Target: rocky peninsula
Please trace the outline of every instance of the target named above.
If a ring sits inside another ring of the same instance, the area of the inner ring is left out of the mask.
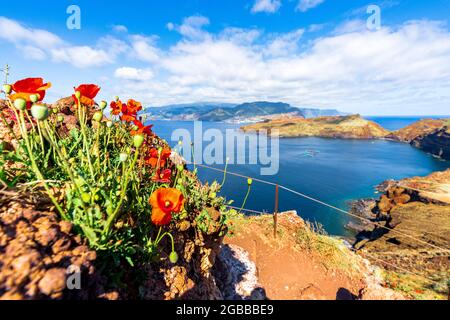
[[[351,115],[349,116],[340,116],[322,117],[306,119],[295,117],[288,117],[278,118],[241,127],[241,130],[245,132],[262,132],[270,134],[276,130],[281,138],[294,137],[317,137],[347,139],[383,139],[407,143],[439,158],[450,160],[450,119],[423,119],[396,131],[389,131],[373,121],[367,120],[359,115]]]
[[[372,139],[383,138],[390,133],[375,122],[364,119],[359,115],[351,115],[349,116],[338,116],[320,117],[307,119],[301,118],[280,118],[241,127],[244,132],[263,131],[270,133],[277,129],[280,137],[309,137],[313,136],[329,138],[360,139]]]

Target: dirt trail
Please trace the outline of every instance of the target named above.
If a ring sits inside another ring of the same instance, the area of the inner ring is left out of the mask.
[[[251,260],[256,264],[258,280],[260,284],[265,290],[268,298],[276,300],[282,299],[297,300],[323,300],[368,298],[381,299],[387,298],[391,299],[396,297],[383,293],[384,288],[379,287],[381,290],[378,296],[368,297],[374,293],[365,292],[368,286],[367,281],[368,270],[361,259],[342,246],[329,249],[343,252],[342,261],[338,261],[336,265],[331,265],[332,255],[327,257],[301,247],[298,242],[299,233],[303,232],[305,225],[301,219],[292,214],[284,214],[279,216],[279,233],[276,240],[273,236],[273,229],[271,223],[271,217],[259,217],[251,218],[242,223],[236,222],[236,236],[225,238],[225,243],[241,247],[248,252]],[[337,240],[333,245],[338,244]]]

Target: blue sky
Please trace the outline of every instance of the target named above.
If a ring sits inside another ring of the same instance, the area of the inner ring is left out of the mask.
[[[30,1],[10,2],[0,8],[0,64],[9,63],[12,67],[12,80],[30,76],[41,76],[54,84],[48,95],[49,100],[69,95],[73,86],[86,82],[102,85],[101,98],[108,99],[116,95],[126,98],[133,97],[150,106],[203,101],[240,102],[259,100],[284,101],[297,106],[331,108],[371,115],[404,114],[415,115],[450,114],[450,0],[421,1],[417,0],[385,0],[381,1],[343,0],[236,0],[92,1]],[[67,7],[74,4],[81,9],[81,30],[70,30],[66,27]],[[367,28],[367,20],[371,15],[366,12],[369,5],[377,5],[381,11],[380,29]]]

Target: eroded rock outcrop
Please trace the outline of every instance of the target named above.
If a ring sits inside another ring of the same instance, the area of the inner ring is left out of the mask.
[[[403,282],[408,281],[398,268],[420,275],[412,278],[410,286],[417,289],[409,291],[423,298],[445,298],[447,291],[446,282],[450,275],[450,263],[447,250],[450,246],[450,186],[450,169],[442,172],[437,172],[425,177],[415,177],[387,183],[384,191],[380,198],[371,202],[366,200],[367,207],[359,211],[360,215],[373,222],[365,222],[357,235],[354,247],[370,254],[367,258],[373,263],[382,267],[394,278],[401,276]],[[381,261],[388,261],[387,265]],[[408,288],[408,284],[401,287]],[[396,279],[392,285],[396,285]]]
[[[113,299],[118,298],[119,294],[116,290],[109,291],[105,289],[106,280],[97,270],[94,264],[97,257],[96,252],[90,250],[80,236],[75,236],[71,222],[61,221],[55,213],[47,210],[37,209],[40,205],[46,207],[46,203],[31,203],[27,201],[23,194],[10,191],[1,191],[0,196],[0,299],[28,299],[81,299],[104,298]],[[81,287],[71,291],[67,285],[69,277],[77,273],[80,275]]]
[[[429,134],[417,137],[410,143],[414,146],[422,150],[435,156],[443,159],[450,160],[450,126],[447,126],[440,129],[434,131]]]
[[[442,128],[445,124],[447,120],[443,119],[422,119],[407,126],[398,130],[394,131],[386,136],[386,138],[397,141],[409,143],[418,137],[427,135],[432,133],[437,130]]]

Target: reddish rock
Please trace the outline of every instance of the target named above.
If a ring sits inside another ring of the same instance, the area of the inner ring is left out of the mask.
[[[67,115],[74,114],[75,110],[74,104],[75,106],[75,101],[72,96],[64,98],[63,98],[55,102],[52,106],[52,108],[54,108],[58,110],[60,112]]]
[[[393,207],[393,206],[390,199],[385,195],[382,195],[378,204],[378,207],[381,212],[385,212],[386,213],[390,211]]]
[[[57,239],[58,235],[58,230],[54,228],[46,229],[42,228],[36,233],[35,237],[36,241],[42,245],[43,246],[47,246],[52,243]]]
[[[396,196],[394,199],[395,204],[403,204],[407,203],[411,200],[411,196],[407,194],[403,194]]]
[[[105,279],[97,273],[93,265],[96,258],[96,253],[85,246],[81,238],[71,233],[72,224],[68,222],[58,222],[58,217],[54,212],[38,211],[31,205],[20,201],[28,197],[20,195],[13,196],[0,194],[0,299],[10,300],[15,299],[41,299],[45,298],[56,299],[88,299],[97,298],[105,292],[104,287]],[[66,272],[72,263],[71,260],[77,260],[82,273],[82,278],[86,285],[82,290],[74,290],[64,291],[65,286]]]
[[[42,293],[53,298],[58,298],[62,297],[62,293],[66,286],[66,269],[55,268],[47,271],[44,276],[39,282],[38,287]]]
[[[72,230],[73,226],[71,222],[67,221],[60,221],[59,224],[61,232],[66,233],[64,234],[69,234]]]

